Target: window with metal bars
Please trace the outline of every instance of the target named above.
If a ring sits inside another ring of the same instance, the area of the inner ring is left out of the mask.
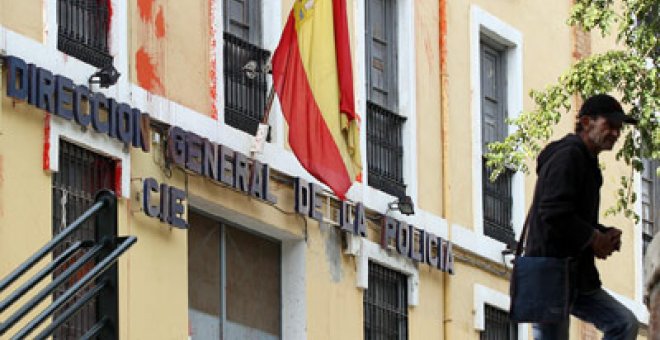
[[[642,243],[643,255],[645,255],[650,242],[660,229],[660,180],[656,174],[656,170],[660,164],[660,161],[656,160],[644,159],[644,170],[642,173],[642,193],[641,197],[642,211]]]
[[[365,39],[366,43],[367,113],[367,145],[368,185],[397,197],[405,196],[406,188],[403,176],[403,128],[406,118],[398,114],[398,73],[396,61],[397,57],[396,10],[397,0],[366,0],[366,16]]]
[[[109,52],[110,8],[110,0],[57,0],[57,7],[58,35],[58,49],[67,54],[99,68],[112,64],[113,58]]]
[[[504,48],[488,40],[482,40],[480,48],[481,78],[481,106],[482,154],[488,152],[487,144],[502,140],[507,136],[506,87],[506,73],[505,52]],[[508,170],[501,174],[495,182],[491,182],[489,178],[492,172],[486,165],[485,157],[482,163],[482,194],[484,234],[495,239],[511,245],[515,240],[515,236],[512,224],[512,208],[513,204],[512,187],[513,171]]]
[[[52,177],[52,228],[54,236],[71,223],[91,206],[94,202],[95,194],[102,189],[109,189],[114,190],[116,162],[93,152],[63,140],[60,142],[59,163],[59,171],[54,173]],[[93,298],[71,318],[56,330],[53,334],[53,339],[69,339],[80,338],[88,329],[99,321],[96,298]],[[76,241],[83,240],[96,240],[94,225],[94,219],[90,219],[75,232],[56,247],[53,252],[54,258]],[[94,266],[93,260],[78,271],[73,277],[58,287],[54,294],[55,299],[72,285]],[[53,273],[55,278],[68,267],[64,264]],[[91,285],[80,292],[75,296],[81,296],[94,287]],[[72,298],[65,306],[73,305],[78,298]],[[84,254],[80,253],[73,257],[71,263]]]
[[[403,177],[403,144],[402,131],[406,118],[392,112],[371,102],[367,102],[367,150],[368,172],[368,184],[373,187],[397,197],[405,196],[406,188]]]
[[[259,47],[261,43],[261,1],[253,0],[224,0],[224,44],[223,48],[224,64],[225,121],[226,124],[255,136],[259,124],[264,116],[268,88],[266,66],[270,57],[270,52]]]
[[[406,275],[369,261],[368,289],[364,293],[364,340],[401,340],[408,339],[408,330],[407,279]]]
[[[518,333],[516,324],[511,322],[509,318],[509,314],[506,312],[489,305],[485,305],[485,329],[480,335],[480,340],[518,340]]]
[[[270,56],[270,52],[262,49],[229,33],[224,32],[224,80],[225,102],[225,123],[233,127],[255,136],[259,124],[263,119],[268,87],[267,82],[267,74],[262,71]]]

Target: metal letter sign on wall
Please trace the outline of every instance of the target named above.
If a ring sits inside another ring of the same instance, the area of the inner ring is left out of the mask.
[[[71,79],[60,75],[54,75],[49,71],[33,64],[29,64],[17,57],[10,56],[6,57],[8,67],[7,95],[18,100],[25,101],[29,104],[70,121],[74,120],[79,125],[86,128],[91,124],[95,131],[109,136],[120,141],[126,145],[131,145],[146,152],[150,151],[149,135],[150,131],[150,118],[147,113],[143,113],[125,103],[118,103],[114,98],[107,98],[101,93],[93,93],[87,86],[74,84]],[[103,113],[107,113],[107,119],[103,119]]]
[[[8,73],[7,84],[7,96],[22,101],[85,127],[90,126],[98,133],[106,134],[127,146],[131,145],[146,152],[150,152],[150,116],[112,98],[107,98],[101,93],[95,93],[85,86],[74,84],[69,78],[59,75],[54,75],[49,71],[14,56],[7,56]],[[203,137],[175,126],[170,126],[168,134],[167,160],[179,167],[228,186],[271,204],[277,204],[277,197],[270,192],[270,167],[228,147],[213,142]],[[437,269],[454,274],[454,260],[451,243],[428,232],[384,215],[381,233],[381,247],[395,250],[401,255],[409,258],[416,262],[423,262]],[[187,222],[184,218],[186,195],[185,191],[163,183],[159,184],[154,178],[147,178],[143,180],[142,197],[142,207],[145,214],[178,228],[188,228]],[[296,178],[294,182],[295,211],[320,222],[327,221],[321,209],[323,205],[319,197],[322,189],[319,185]],[[357,202],[353,208],[346,201],[341,201],[337,214],[340,220],[336,223],[342,230],[361,237],[367,237],[366,214],[364,204]],[[158,205],[154,200],[153,194],[159,194]]]

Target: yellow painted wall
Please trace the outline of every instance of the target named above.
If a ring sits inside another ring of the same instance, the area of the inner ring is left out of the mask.
[[[13,0],[0,0],[0,25],[1,25],[15,32],[26,36],[37,41],[43,42],[44,32],[43,0],[23,0],[19,1]]]
[[[417,126],[416,124],[418,183],[418,203],[421,208],[440,216],[442,215],[442,146],[441,132],[440,96],[439,7],[439,1],[416,1],[415,6],[415,18],[416,84],[416,104]]]
[[[356,287],[356,281],[355,262],[353,258],[344,255],[337,237],[338,231],[327,226],[319,227],[317,222],[311,221],[309,225],[306,259],[306,267],[307,289],[305,293],[307,301],[307,339],[342,339],[355,338],[357,334],[363,334],[362,309],[362,291]]]
[[[472,164],[468,158],[472,153],[471,140],[472,132],[472,119],[470,70],[470,3],[474,4],[522,33],[523,47],[523,110],[531,110],[533,104],[527,95],[532,88],[542,88],[554,81],[571,63],[572,43],[570,39],[570,29],[564,24],[569,12],[569,2],[559,0],[549,7],[546,1],[536,0],[522,2],[460,1],[447,1],[448,19],[447,43],[449,83],[448,87],[450,116],[449,125],[451,136],[449,155],[451,161],[448,175],[451,205],[450,221],[472,229],[473,217],[471,172]]]
[[[16,103],[6,96],[6,71],[0,77],[0,157],[0,259],[0,279],[8,274],[49,240],[52,236],[51,203],[50,199],[51,187],[51,176],[42,170],[43,125],[44,119],[43,113],[24,104]],[[26,276],[9,287],[15,288],[38,271],[34,269],[27,272]],[[1,313],[0,319],[4,322],[17,308],[13,308]],[[26,323],[25,319],[12,329],[16,332]],[[7,297],[9,292],[0,293],[0,299]],[[25,318],[34,317],[36,313],[32,312]],[[38,288],[43,288],[46,284],[41,284]]]
[[[409,339],[452,339],[443,337],[446,323],[445,314],[445,289],[446,283],[453,277],[440,271],[422,263],[419,267],[420,284],[419,287],[419,302],[418,306],[408,308],[409,324]]]
[[[119,206],[119,235],[136,235],[139,241],[119,260],[121,339],[186,339],[188,326],[187,232],[170,227],[144,215],[135,197],[140,191],[141,178],[149,177],[185,190],[199,199],[237,214],[248,216],[258,222],[300,239],[307,237],[305,260],[306,299],[307,339],[359,339],[363,333],[363,292],[356,287],[356,260],[344,254],[337,229],[308,219],[306,226],[301,217],[294,215],[292,186],[271,180],[272,192],[279,198],[277,205],[283,212],[245,194],[177,169],[168,178],[161,168],[162,155],[155,144],[150,154],[131,148],[130,174],[132,181],[132,199],[121,199]],[[7,273],[51,237],[51,175],[42,170],[43,138],[43,113],[24,104],[13,105],[0,87],[0,259],[0,275]],[[154,38],[155,21],[143,20],[135,2],[129,2],[130,29],[131,81],[138,84],[135,55],[143,43],[161,64],[165,97],[208,115],[210,111],[208,80],[208,4],[203,1],[191,6],[172,0],[153,0],[154,20],[161,5],[164,9],[165,36],[161,39]],[[439,12],[437,1],[415,1],[416,90],[419,200],[420,207],[437,215],[442,214],[442,148],[440,135]],[[472,228],[472,201],[471,164],[467,155],[471,155],[471,111],[469,53],[469,2],[447,1],[448,19],[449,128],[451,132],[448,167],[450,222]],[[457,261],[456,275],[450,276],[423,264],[419,265],[419,306],[409,308],[409,339],[478,339],[474,327],[474,285],[478,283],[504,293],[508,292],[508,282],[503,278]],[[523,33],[523,84],[525,94],[532,88],[541,88],[554,81],[571,63],[572,42],[570,29],[564,25],[569,6],[567,1],[548,6],[546,1],[500,2],[482,0],[473,2]],[[604,219],[604,223],[624,228],[624,249],[606,262],[599,262],[606,285],[619,293],[633,297],[632,226],[629,221],[619,217]],[[608,165],[605,175],[606,183],[616,182],[619,175],[628,171],[611,160],[612,152],[603,158]],[[572,130],[572,116],[558,127],[557,137]],[[612,186],[603,189],[603,206],[613,203]],[[42,30],[27,26],[27,36],[40,38]],[[291,0],[283,0],[282,13],[284,20],[290,11]],[[531,176],[526,179],[528,203],[534,182]],[[369,230],[371,240],[377,243],[378,235],[373,225]],[[524,110],[530,110],[534,104],[524,95]],[[605,48],[609,43],[594,42],[594,50]],[[0,9],[6,9],[8,0],[0,0]],[[33,6],[36,1],[25,1],[20,6]],[[575,322],[570,335],[578,335]],[[2,25],[9,26],[3,11]],[[349,2],[352,10],[356,2]]]
[[[210,84],[212,63],[211,54],[212,50],[211,45],[210,4],[213,0],[204,0],[189,2],[170,0],[145,0],[141,1],[129,1],[129,17],[130,77],[131,81],[154,93],[162,96],[206,115],[211,115],[212,95]],[[215,42],[222,47],[222,40]],[[222,29],[219,23],[217,29]],[[222,58],[221,54],[216,58]]]

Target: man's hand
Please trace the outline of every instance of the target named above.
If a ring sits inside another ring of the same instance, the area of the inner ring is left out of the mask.
[[[592,243],[592,248],[596,257],[600,259],[605,259],[612,254],[613,251],[620,247],[621,241],[620,237],[621,235],[621,231],[617,229],[613,228],[603,233],[603,232],[597,230],[594,231],[594,235]]]
[[[616,251],[620,251],[621,247],[621,239],[622,231],[619,229],[614,227],[610,227],[606,232],[606,234],[610,235],[613,239],[615,243],[615,247],[614,250]]]

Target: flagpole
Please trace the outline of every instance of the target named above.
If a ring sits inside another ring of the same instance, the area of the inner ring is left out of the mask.
[[[274,88],[274,86],[271,86],[267,99],[263,118],[262,117],[262,122],[263,124],[267,124],[269,117],[270,112],[274,98],[275,93]]]
[[[252,158],[258,153],[261,153],[263,150],[263,144],[267,138],[270,127],[268,124],[269,117],[275,95],[275,90],[273,85],[271,85],[267,98],[264,109],[264,113],[256,131],[250,151]],[[267,66],[266,64],[265,70],[270,70],[271,66],[269,59]]]

